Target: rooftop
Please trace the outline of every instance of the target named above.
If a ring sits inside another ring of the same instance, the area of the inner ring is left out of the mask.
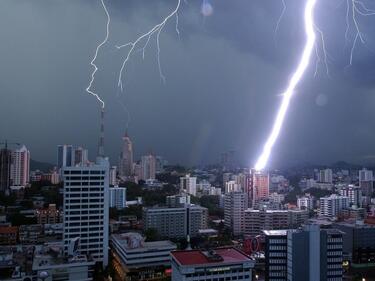
[[[111,239],[122,248],[126,249],[127,252],[132,251],[138,252],[142,251],[147,252],[145,251],[150,251],[170,249],[176,249],[176,245],[172,242],[168,240],[157,241],[149,242],[145,242],[143,237],[139,233],[132,233],[116,234],[111,235]]]
[[[278,236],[283,235],[283,236],[285,235],[286,237],[287,233],[288,230],[263,230],[263,233],[267,236]]]
[[[239,263],[241,262],[252,261],[249,257],[240,251],[234,248],[222,248],[220,249],[215,249],[215,254],[221,257],[220,261],[216,259],[213,260],[208,258],[207,252],[199,250],[193,250],[177,251],[171,252],[172,257],[181,265],[185,266],[188,265],[195,265],[216,264]]]

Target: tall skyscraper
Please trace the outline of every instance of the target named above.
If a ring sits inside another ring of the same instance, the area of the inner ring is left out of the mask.
[[[108,247],[109,207],[109,163],[107,159],[98,156],[96,164],[90,164],[67,167],[63,167],[64,193],[64,235],[63,235],[65,250],[68,255],[69,245],[79,238],[78,252],[90,256],[95,260],[103,263],[103,267],[108,264]]]
[[[156,171],[156,160],[155,156],[151,153],[147,155],[141,157],[141,164],[142,180],[155,179]]]
[[[5,148],[1,149],[0,150],[0,192],[5,193],[3,192],[7,193],[9,192],[9,188],[11,184],[11,176],[10,178],[11,172],[11,163],[12,157],[11,152],[12,151],[7,148],[7,144],[5,144]]]
[[[11,175],[12,185],[19,186],[25,186],[29,183],[30,161],[30,154],[29,150],[27,150],[26,146],[22,145],[21,147],[13,151],[12,150],[12,154]]]
[[[120,154],[119,165],[119,173],[120,177],[129,177],[133,175],[133,147],[132,142],[130,138],[126,132],[123,138],[123,143],[122,150]]]
[[[194,196],[196,195],[196,182],[197,178],[195,177],[191,177],[190,174],[188,174],[184,177],[180,177],[180,187],[181,191],[185,192]]]

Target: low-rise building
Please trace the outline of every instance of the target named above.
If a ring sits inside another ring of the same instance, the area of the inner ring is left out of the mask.
[[[48,208],[44,209],[40,209],[36,211],[37,223],[40,224],[53,224],[62,223],[63,215],[61,211],[56,208],[56,204],[49,204]]]
[[[36,244],[40,241],[37,241],[42,238],[44,234],[43,225],[39,224],[34,224],[30,225],[21,225],[19,228],[19,240],[21,244]]]
[[[18,236],[18,227],[14,226],[0,226],[0,245],[13,245],[17,244]]]
[[[244,213],[244,234],[254,237],[261,234],[263,230],[286,229],[299,227],[307,221],[309,217],[308,211],[304,210],[261,210],[247,209]]]
[[[79,255],[67,258],[63,254],[63,242],[56,242],[35,246],[32,268],[36,275],[38,277],[45,281],[64,280],[82,280],[89,281],[93,280],[93,274],[95,262],[87,259],[86,255]],[[44,280],[41,276],[45,276]]]
[[[245,254],[239,250],[234,248],[219,248],[219,249],[207,251],[195,250],[175,251],[171,253],[172,261],[172,281],[182,281],[205,280],[243,280],[252,281],[252,272],[255,262]]]
[[[117,276],[123,280],[165,280],[167,273],[171,267],[170,252],[177,248],[175,244],[168,240],[164,241],[145,242],[143,237],[137,233],[125,233],[123,234],[115,234],[111,236],[111,246],[113,257],[113,262]]]

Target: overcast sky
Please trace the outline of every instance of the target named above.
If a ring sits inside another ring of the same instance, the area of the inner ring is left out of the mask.
[[[131,58],[124,78],[125,92],[119,93],[117,85],[118,73],[127,50],[117,50],[115,46],[132,40],[155,25],[174,8],[177,0],[106,0],[111,19],[109,42],[102,47],[97,60],[98,70],[93,88],[106,101],[106,151],[112,163],[116,164],[127,121],[137,157],[151,150],[172,162],[191,165],[217,162],[222,151],[235,149],[242,163],[253,165],[269,132],[287,82],[298,60],[304,43],[303,18],[304,0],[286,0],[287,8],[276,34],[275,27],[283,8],[281,0],[212,0],[213,14],[204,18],[200,12],[201,1],[191,0],[183,3],[179,15],[179,37],[175,30],[175,18],[171,19],[160,36],[160,61],[167,83],[161,83],[158,71],[155,37],[150,42],[143,61],[141,52],[136,52]],[[90,63],[97,45],[105,36],[106,17],[99,0],[1,0],[0,5],[0,138],[23,143],[31,150],[33,159],[55,163],[57,144],[73,144],[88,147],[91,157],[95,157],[99,127],[99,105],[95,99],[85,92],[92,70]],[[315,58],[294,96],[279,139],[272,154],[272,165],[300,162],[329,163],[339,160],[360,162],[375,160],[375,18],[358,19],[366,41],[366,47],[358,44],[354,52],[353,65],[348,67],[351,43],[344,42],[346,6],[338,4],[345,1],[317,1],[316,22],[325,35],[326,46],[329,53],[329,78],[322,64],[314,78]],[[131,116],[129,121],[121,103],[126,104]],[[348,39],[353,40],[354,30],[350,27]]]

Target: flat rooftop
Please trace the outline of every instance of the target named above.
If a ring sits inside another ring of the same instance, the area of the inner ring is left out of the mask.
[[[211,260],[206,256],[204,251],[198,250],[193,250],[177,251],[171,252],[172,257],[180,264],[183,266],[190,265],[204,265],[217,264],[236,263],[240,263],[248,261],[253,261],[249,257],[240,251],[234,248],[224,248],[220,249],[215,249],[215,253],[223,259],[220,261],[215,260]]]
[[[288,230],[263,230],[263,233],[267,236],[286,236]]]
[[[162,250],[169,249],[175,249],[178,247],[174,243],[168,240],[157,241],[149,242],[144,242],[143,240],[133,241],[128,238],[132,236],[126,236],[119,234],[112,234],[110,239],[114,240],[123,248],[128,252],[134,251],[135,252]]]

